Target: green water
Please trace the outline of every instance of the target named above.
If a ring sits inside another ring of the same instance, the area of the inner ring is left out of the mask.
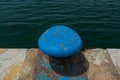
[[[47,29],[52,26],[57,25],[65,25],[70,27],[77,31],[80,36],[82,37],[83,43],[85,47],[89,47],[114,48],[120,48],[120,0],[0,0],[0,47],[13,48],[17,47],[20,48],[25,48],[38,47],[37,44],[38,39],[41,34]]]

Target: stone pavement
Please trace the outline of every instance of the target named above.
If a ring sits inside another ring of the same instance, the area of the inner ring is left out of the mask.
[[[38,62],[40,58],[45,58],[46,62],[47,61],[49,60],[45,57],[41,57],[41,55],[45,55],[42,52],[37,49],[33,48],[31,49],[0,49],[0,80],[40,80],[37,78],[41,76],[38,75],[43,71],[39,70],[39,68],[37,62]],[[87,64],[88,68],[87,71],[88,79],[91,80],[120,80],[120,49],[105,49],[97,48],[95,49],[85,49],[82,53],[85,57],[88,63]],[[75,79],[75,77],[71,76],[71,79]],[[52,72],[55,74],[57,74],[54,71]],[[56,77],[54,76],[50,75],[53,77]]]

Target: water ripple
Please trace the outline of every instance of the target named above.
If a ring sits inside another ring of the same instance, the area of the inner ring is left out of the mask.
[[[118,0],[92,0],[75,0],[77,1],[71,0],[21,0],[23,1],[17,0],[1,0],[0,3],[0,37],[1,35],[0,42],[1,40],[0,46],[17,47],[37,47],[37,41],[38,37],[42,34],[42,32],[51,26],[59,24],[61,25],[65,25],[69,26],[78,32],[82,37],[84,41],[84,45],[88,47],[90,46],[99,47],[109,47],[110,44],[114,47],[120,47],[118,44],[120,43],[120,39],[119,35],[120,27],[120,1]],[[103,44],[98,44],[100,43],[105,43]],[[108,39],[110,39],[109,41],[108,43]],[[9,37],[9,42],[8,40]]]

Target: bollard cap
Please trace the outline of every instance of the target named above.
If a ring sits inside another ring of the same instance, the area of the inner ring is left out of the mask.
[[[45,31],[40,37],[38,41],[38,45],[40,50],[44,53],[50,56],[60,58],[68,57],[73,55],[77,53],[78,53],[82,46],[82,42],[81,38],[75,31],[70,28],[66,26],[60,25],[56,25],[58,26],[54,26]]]

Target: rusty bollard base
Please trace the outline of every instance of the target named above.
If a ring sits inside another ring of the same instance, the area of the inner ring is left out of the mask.
[[[88,80],[87,77],[86,70],[87,72],[88,66],[88,62],[85,58],[83,54],[80,53],[74,56],[66,58],[56,58],[50,57],[46,55],[41,52],[39,52],[39,59],[36,66],[35,71],[36,75],[34,76],[38,78],[35,80]]]

